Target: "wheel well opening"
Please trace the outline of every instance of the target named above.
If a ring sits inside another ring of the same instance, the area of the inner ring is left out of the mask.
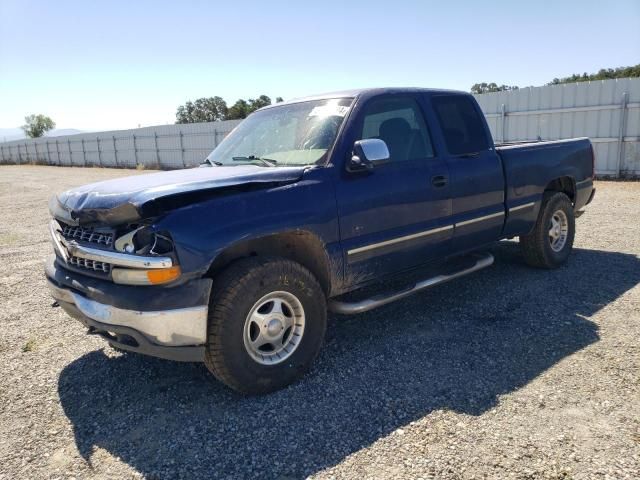
[[[285,258],[296,262],[302,265],[314,274],[327,296],[330,294],[332,285],[328,258],[323,243],[312,233],[304,231],[293,231],[265,236],[237,243],[228,248],[216,257],[205,276],[213,278],[233,262],[240,259],[252,256],[271,256]]]
[[[560,177],[552,181],[546,186],[545,191],[561,192],[566,194],[569,198],[575,205],[576,189],[574,180],[570,177]]]

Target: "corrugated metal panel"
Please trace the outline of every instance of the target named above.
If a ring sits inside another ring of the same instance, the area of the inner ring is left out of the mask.
[[[621,79],[525,88],[513,91],[489,93],[475,96],[486,116],[489,126],[496,141],[523,141],[540,139],[553,140],[585,136],[591,138],[596,154],[596,173],[603,175],[627,174],[636,176],[640,174],[640,78]],[[623,108],[623,98],[626,94],[626,108]],[[503,105],[506,113],[504,119],[501,114]],[[622,133],[623,115],[626,123]],[[621,134],[623,141],[619,142]]]
[[[150,168],[184,168],[198,165],[232,129],[239,124],[240,120],[231,121],[146,127],[137,129],[80,134],[68,136],[18,140],[0,144],[0,163],[43,163],[55,165],[77,166],[134,167],[141,165]]]
[[[553,140],[585,136],[591,138],[596,154],[596,173],[602,175],[640,175],[640,78],[633,78],[525,88],[519,90],[476,95],[496,142],[505,141]],[[233,121],[148,127],[144,128],[0,143],[0,163],[16,163],[39,162],[60,165],[145,166],[151,168],[183,168],[197,165],[240,121]],[[624,93],[626,96],[626,108],[622,109]],[[501,115],[504,104],[505,116]]]

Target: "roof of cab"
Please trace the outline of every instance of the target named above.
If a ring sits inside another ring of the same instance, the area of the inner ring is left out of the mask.
[[[370,96],[384,94],[414,93],[459,94],[464,94],[469,95],[468,92],[444,89],[437,89],[413,87],[386,87],[382,88],[368,88],[337,91],[314,95],[296,98],[264,107],[260,110],[284,105],[316,100],[335,98],[353,98],[364,95]]]

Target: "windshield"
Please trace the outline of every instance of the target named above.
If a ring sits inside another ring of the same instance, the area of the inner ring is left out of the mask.
[[[353,98],[337,98],[296,103],[272,107],[252,114],[221,142],[215,150],[205,160],[212,165],[224,165],[253,164],[267,167],[322,164],[326,159],[327,152],[334,143],[338,130],[352,103]]]

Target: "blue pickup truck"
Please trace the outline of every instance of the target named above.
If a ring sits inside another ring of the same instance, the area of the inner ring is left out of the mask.
[[[444,90],[396,88],[351,91],[314,96],[266,107],[250,115],[208,156],[200,168],[147,174],[92,184],[59,194],[50,199],[50,231],[55,252],[44,267],[49,287],[58,305],[115,348],[174,360],[203,362],[215,377],[237,391],[248,394],[265,393],[290,384],[303,374],[320,351],[326,327],[327,310],[342,314],[360,313],[493,264],[487,248],[498,240],[519,237],[525,262],[535,267],[554,268],[566,262],[573,245],[576,218],[594,196],[594,152],[588,138],[495,146],[483,115],[474,98],[467,93]]]

